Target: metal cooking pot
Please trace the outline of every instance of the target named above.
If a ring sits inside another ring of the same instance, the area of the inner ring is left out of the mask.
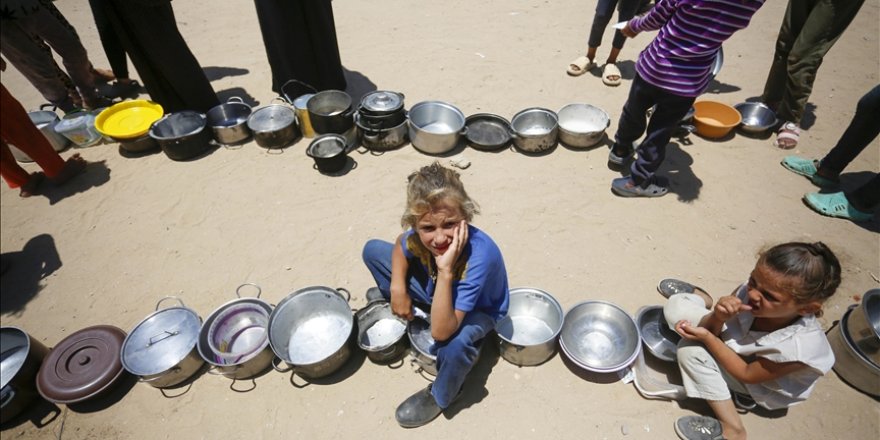
[[[315,161],[315,168],[324,173],[333,173],[341,171],[345,166],[347,162],[347,140],[343,135],[335,134],[325,134],[317,137],[312,141],[305,153]]]
[[[237,298],[222,305],[209,315],[201,327],[197,347],[200,356],[213,367],[212,371],[234,380],[251,378],[267,370],[272,364],[274,354],[269,346],[268,331],[268,317],[272,311],[272,306],[259,298],[261,293],[260,287],[254,284],[248,283],[239,286],[236,290]],[[257,288],[256,298],[242,298],[240,291],[248,285]],[[266,323],[251,320],[250,311],[253,307],[266,315]]]
[[[543,108],[535,107],[522,110],[512,118],[511,123],[514,145],[520,150],[529,153],[536,153],[548,150],[555,146],[557,142],[559,128],[558,123],[558,118],[555,112]]]
[[[291,371],[308,379],[320,378],[331,374],[344,365],[351,353],[350,345],[354,331],[354,320],[348,304],[350,293],[342,288],[335,289],[322,286],[314,286],[297,290],[287,295],[271,313],[269,321],[269,343],[276,356],[289,366],[285,369],[274,367],[279,372]]]
[[[604,110],[589,104],[580,104],[576,103],[567,105],[558,111],[559,140],[570,147],[583,148],[591,147],[601,141],[610,122],[610,118]]]
[[[404,96],[399,93],[387,91],[377,91],[366,94],[362,99],[356,115],[356,124],[358,123],[357,116],[360,116],[360,125],[375,130],[389,129],[400,125],[405,122],[407,118],[407,114],[404,108]]]
[[[343,91],[337,90],[325,90],[317,93],[308,100],[307,107],[310,122],[316,134],[341,134],[346,132],[354,126],[353,119],[353,115],[355,111],[352,107],[352,100],[350,95]]]
[[[132,329],[123,342],[121,357],[123,367],[132,374],[139,376],[140,380],[157,388],[163,388],[176,385],[188,379],[200,369],[204,363],[197,350],[201,319],[195,311],[186,307],[180,298],[169,296],[157,301],[156,311],[148,316]],[[169,299],[176,300],[180,305],[159,310],[161,303]]]
[[[429,320],[417,317],[408,323],[407,334],[411,347],[412,364],[417,366],[422,371],[433,376],[438,375],[437,366],[435,342],[431,334],[430,325]]]
[[[390,128],[376,129],[363,124],[363,116],[356,112],[355,117],[355,123],[358,130],[358,136],[361,145],[370,150],[375,151],[389,151],[400,147],[406,143],[408,138],[408,133],[407,122],[405,117],[398,125]]]
[[[0,332],[0,387],[0,423],[4,423],[13,418],[24,410],[38,396],[35,380],[41,364],[49,350],[45,345],[35,339],[19,328],[13,327],[1,327]]]
[[[853,313],[853,309],[848,309],[842,317],[839,323],[829,330],[827,336],[835,357],[834,370],[840,377],[850,385],[859,390],[875,397],[880,397],[880,367],[874,364],[861,353],[847,330],[850,319]]]
[[[563,325],[563,311],[557,300],[547,292],[533,288],[516,288],[510,290],[509,313],[497,323],[495,330],[498,336],[501,356],[512,364],[522,366],[533,366],[543,363],[552,357],[556,351],[556,341]]]
[[[160,148],[158,142],[147,134],[131,139],[114,139],[119,143],[119,147],[126,152],[137,154],[155,150]]]
[[[209,110],[206,115],[208,124],[212,130],[214,139],[218,142],[225,145],[235,145],[247,141],[251,136],[251,132],[247,125],[247,121],[252,112],[252,108],[248,105],[239,97],[229,97],[226,103],[218,105]]]
[[[284,103],[283,98],[274,98],[282,103],[268,105],[257,109],[248,118],[247,125],[252,132],[258,145],[264,148],[270,149],[285,148],[298,139],[301,135],[296,123],[295,110]]]
[[[439,101],[424,101],[416,104],[411,108],[408,116],[409,124],[408,134],[413,147],[424,153],[436,155],[447,153],[455,148],[462,136],[466,134],[465,123],[465,117],[461,111],[451,104]]]
[[[211,146],[210,142],[212,138],[211,132],[206,129],[207,119],[203,113],[187,110],[179,112],[167,114],[152,124],[149,130],[149,136],[158,142],[159,146],[170,159],[180,161],[194,158],[206,152]]]
[[[366,352],[368,357],[374,362],[383,364],[393,362],[406,353],[407,338],[404,338],[408,322],[392,313],[390,303],[383,300],[378,300],[369,303],[355,314],[358,328],[358,346]]]
[[[846,327],[848,333],[855,347],[876,366],[880,369],[880,289],[872,289],[863,296],[860,304],[850,306],[850,312]]]
[[[60,118],[55,111],[45,110],[47,108],[56,108],[51,104],[44,104],[40,106],[40,110],[36,110],[28,112],[28,116],[41,133],[42,133],[56,152],[61,152],[68,148],[71,142],[68,138],[55,131],[55,126],[60,122]],[[13,145],[9,145],[11,151],[14,157],[18,162],[29,163],[34,162],[27,154]]]

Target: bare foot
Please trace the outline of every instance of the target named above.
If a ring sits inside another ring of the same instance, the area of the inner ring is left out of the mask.
[[[72,178],[84,171],[88,163],[79,154],[75,154],[66,161],[64,166],[58,175],[50,178],[50,180],[54,185],[59,186],[63,184]]]
[[[108,82],[113,80],[116,78],[112,71],[107,69],[101,69],[92,67],[92,73],[96,80],[103,82]]]
[[[20,197],[25,198],[29,197],[33,195],[39,194],[39,187],[45,176],[43,172],[36,172],[30,174],[28,180],[25,184],[21,186],[20,193]]]

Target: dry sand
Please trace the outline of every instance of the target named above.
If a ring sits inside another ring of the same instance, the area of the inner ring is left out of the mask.
[[[390,239],[398,233],[407,173],[434,160],[408,147],[381,155],[352,153],[353,169],[339,176],[320,175],[304,152],[307,138],[275,156],[251,143],[237,150],[223,148],[192,162],[172,162],[161,153],[137,159],[121,158],[114,143],[78,150],[91,163],[87,173],[49,196],[19,199],[15,190],[2,189],[2,253],[13,253],[15,264],[2,278],[2,323],[21,327],[49,346],[87,325],[112,324],[128,331],[149,314],[161,297],[175,294],[204,317],[231,298],[241,282],[259,283],[265,300],[276,304],[293,290],[312,285],[341,286],[353,291],[352,308],[360,307],[372,279],[360,260],[361,245],[371,237]],[[655,200],[625,200],[610,194],[606,147],[581,152],[561,147],[535,158],[512,151],[493,153],[463,150],[472,165],[462,172],[464,183],[483,209],[474,223],[492,235],[504,253],[512,286],[534,286],[552,293],[566,309],[586,299],[608,300],[634,314],[642,305],[662,303],[654,284],[665,277],[695,280],[718,298],[746,279],[761,246],[791,240],[824,241],[842,257],[845,278],[838,294],[827,303],[824,325],[829,329],[858,295],[878,286],[880,251],[877,222],[865,225],[816,215],[799,198],[814,188],[808,181],[784,170],[778,163],[788,153],[819,158],[831,148],[852,116],[857,99],[879,81],[880,1],[868,0],[851,26],[827,56],[816,81],[800,145],[793,153],[773,148],[771,140],[737,136],[717,142],[691,135],[692,145],[672,144],[662,172],[672,177],[674,194]],[[519,368],[504,361],[492,347],[477,366],[467,392],[446,416],[413,433],[398,427],[392,414],[398,402],[428,383],[406,364],[398,370],[376,365],[358,354],[331,379],[299,389],[291,385],[289,375],[271,371],[256,379],[253,392],[234,393],[227,378],[205,374],[170,399],[149,385],[129,383],[109,400],[75,410],[59,405],[57,417],[40,428],[25,417],[4,428],[2,438],[129,439],[188,438],[330,438],[381,437],[642,439],[675,438],[671,425],[677,417],[707,410],[703,405],[642,399],[632,385],[583,372],[558,355],[539,367]],[[588,102],[609,111],[612,136],[633,75],[633,60],[654,35],[644,33],[628,43],[621,54],[623,86],[606,88],[596,73],[574,78],[564,74],[568,62],[583,51],[595,1],[472,1],[336,0],[334,4],[342,58],[355,98],[374,88],[405,92],[407,107],[426,99],[455,103],[464,113],[493,112],[509,118],[524,107],[540,106],[556,110],[571,102]],[[180,29],[223,99],[236,94],[264,106],[274,97],[253,5],[248,2],[173,1]],[[832,372],[819,383],[811,400],[783,414],[743,416],[753,439],[873,439],[880,433],[880,404],[850,387]],[[786,2],[768,1],[749,26],[725,43],[726,62],[714,90],[702,97],[732,104],[760,94]],[[58,0],[57,5],[76,26],[96,66],[108,67],[86,1]],[[31,110],[43,102],[36,90],[11,67],[2,76],[4,84]],[[864,181],[880,162],[876,140],[846,171],[847,185]],[[49,419],[49,404],[28,412],[26,417]],[[610,27],[599,56],[603,60],[610,44]]]

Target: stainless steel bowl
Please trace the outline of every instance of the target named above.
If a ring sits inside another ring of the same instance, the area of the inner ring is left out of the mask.
[[[610,124],[610,117],[604,110],[589,104],[576,103],[567,105],[558,111],[559,137],[560,141],[571,147],[584,148],[590,147],[598,143],[602,138],[606,129]]]
[[[560,346],[563,352],[574,363],[587,370],[600,373],[609,373],[618,371],[633,363],[641,349],[639,329],[631,316],[621,308],[611,303],[603,301],[587,301],[575,305],[566,313],[560,336]]]
[[[742,115],[741,129],[746,132],[756,134],[760,134],[765,132],[772,127],[777,124],[778,120],[775,114],[770,108],[763,104],[758,102],[744,102],[735,105],[734,108]]]
[[[538,289],[530,288],[516,288],[510,290],[510,298],[508,314],[498,322],[495,329],[500,341],[500,353],[505,360],[519,366],[531,366],[540,364],[551,358],[555,354],[556,340],[563,325],[563,311],[557,300],[548,293]]]
[[[677,357],[677,345],[681,338],[676,332],[668,328],[664,316],[662,306],[645,306],[638,310],[636,320],[639,328],[642,342],[651,354],[659,359],[669,362],[674,362]]]

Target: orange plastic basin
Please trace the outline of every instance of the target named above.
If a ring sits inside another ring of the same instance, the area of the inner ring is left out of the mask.
[[[732,106],[719,102],[706,100],[694,102],[694,121],[697,134],[706,138],[720,138],[726,136],[732,129],[740,124],[742,120],[740,113]]]

